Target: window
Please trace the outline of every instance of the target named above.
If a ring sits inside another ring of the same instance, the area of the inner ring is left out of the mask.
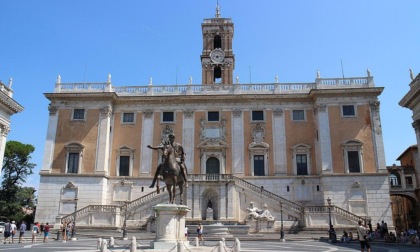
[[[293,164],[293,174],[298,175],[310,175],[310,157],[311,147],[308,145],[302,143],[292,147],[292,157],[294,161]]]
[[[133,164],[132,160],[134,156],[134,153],[135,149],[126,146],[122,146],[122,147],[118,149],[117,168],[117,176],[131,176],[132,174],[132,170]]]
[[[292,117],[293,121],[304,121],[305,119],[305,115],[304,110],[293,110],[292,114],[293,112]]]
[[[220,35],[216,35],[214,38],[214,49],[221,48],[222,46],[221,47],[222,42],[221,41],[221,37]]]
[[[221,83],[222,77],[222,71],[220,67],[218,66],[216,67],[214,67],[214,83]]]
[[[264,155],[254,155],[254,176],[263,176],[265,175],[264,168]]]
[[[120,156],[119,172],[119,176],[129,176],[130,156]]]
[[[359,152],[357,151],[347,151],[348,158],[348,162],[349,172],[352,173],[360,173],[360,167]]]
[[[252,121],[264,121],[264,111],[252,111]]]
[[[123,113],[122,118],[122,122],[125,123],[134,123],[134,113],[130,112],[131,113]]]
[[[66,168],[65,172],[68,173],[79,174],[81,173],[82,163],[82,155],[84,147],[84,146],[77,142],[71,142],[65,145],[65,147],[67,152],[66,155]]]
[[[162,121],[165,122],[174,122],[174,112],[163,112],[162,115]]]
[[[219,112],[217,111],[209,111],[208,114],[208,119],[209,123],[211,121],[219,121]]]
[[[356,115],[355,110],[355,106],[353,105],[343,105],[342,108],[342,113],[343,117],[355,117]]]
[[[297,154],[296,157],[297,175],[308,175],[307,164],[307,155],[305,154]]]
[[[362,173],[363,171],[362,153],[362,149],[363,143],[357,140],[351,140],[342,144],[344,157],[345,171],[347,173]]]
[[[73,120],[84,120],[85,118],[85,109],[74,109],[73,112]]]
[[[68,173],[73,173],[77,174],[78,173],[79,159],[79,153],[69,153],[68,155],[67,172]]]

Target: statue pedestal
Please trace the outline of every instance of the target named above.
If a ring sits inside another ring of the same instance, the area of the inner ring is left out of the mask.
[[[249,232],[252,233],[271,233],[275,232],[274,225],[275,220],[250,220],[252,221],[247,221],[246,224],[251,226],[250,227]]]
[[[187,206],[183,205],[169,204],[159,204],[153,207],[153,208],[156,213],[156,236],[155,240],[151,242],[151,248],[156,249],[166,249],[170,250],[177,246],[177,242],[183,242],[187,246],[189,245],[186,237],[184,232],[185,226],[185,216],[190,210]]]

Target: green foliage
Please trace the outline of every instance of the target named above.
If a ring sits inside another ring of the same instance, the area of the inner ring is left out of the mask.
[[[2,171],[3,175],[3,179],[0,190],[0,216],[5,216],[12,220],[19,221],[23,220],[25,214],[21,207],[34,207],[34,202],[33,204],[35,190],[34,188],[21,186],[26,180],[27,176],[33,174],[33,169],[36,165],[30,162],[31,157],[30,154],[36,149],[31,145],[22,143],[15,141],[8,141],[6,144]]]

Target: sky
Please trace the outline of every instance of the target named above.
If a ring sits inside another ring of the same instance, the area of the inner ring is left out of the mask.
[[[0,80],[7,85],[9,77],[13,78],[13,97],[25,110],[11,117],[11,131],[6,138],[35,146],[31,161],[36,164],[33,175],[28,178],[26,185],[38,188],[48,122],[48,101],[43,94],[53,92],[56,78],[60,74],[63,82],[105,82],[110,72],[114,86],[136,86],[147,85],[151,77],[154,85],[187,84],[191,75],[194,84],[201,84],[201,68],[200,57],[202,46],[201,24],[204,18],[212,18],[215,14],[216,0],[155,0],[151,1],[131,0],[74,0],[70,1],[50,0],[0,0]],[[416,142],[410,110],[397,104],[409,90],[410,77],[409,67],[416,76],[420,71],[420,17],[418,13],[420,0],[219,0],[222,18],[232,18],[235,26],[233,48],[236,59],[234,77],[239,76],[239,83],[273,83],[277,74],[280,82],[314,82],[319,69],[322,78],[365,77],[369,68],[377,87],[386,88],[379,97],[386,161],[386,165],[399,164],[396,160],[403,151]]]

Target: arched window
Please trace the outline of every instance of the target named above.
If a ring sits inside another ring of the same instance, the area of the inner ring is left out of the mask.
[[[217,158],[213,157],[211,157],[207,159],[206,164],[206,174],[220,174],[220,162]]]
[[[221,37],[220,35],[216,35],[214,38],[214,48],[212,49],[222,48],[222,44]]]
[[[222,75],[221,67],[214,67],[214,83],[221,83],[221,79]]]
[[[396,171],[395,173],[391,173],[389,177],[391,187],[394,186],[401,186],[401,179],[398,173]]]

